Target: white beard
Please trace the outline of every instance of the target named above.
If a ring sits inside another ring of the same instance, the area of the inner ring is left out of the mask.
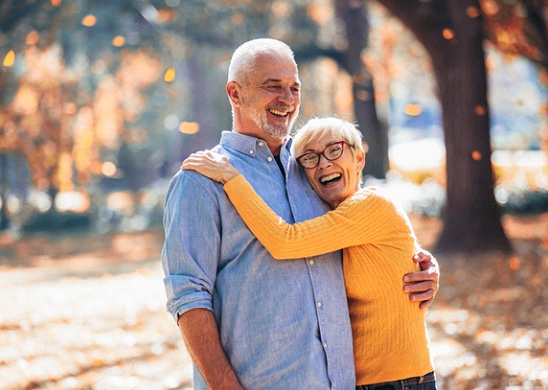
[[[278,139],[283,140],[289,133],[298,115],[298,110],[294,115],[288,126],[282,125],[277,125],[269,123],[267,119],[267,113],[264,109],[259,109],[252,98],[248,100],[246,96],[242,101],[253,121],[263,130],[265,134],[274,139]],[[285,105],[273,108],[278,109],[281,111],[285,111],[289,108]]]

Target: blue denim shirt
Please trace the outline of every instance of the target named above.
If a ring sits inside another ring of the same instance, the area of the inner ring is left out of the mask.
[[[166,236],[162,257],[167,295],[167,307],[175,319],[182,313],[197,308],[205,308],[214,312],[225,352],[242,385],[248,389],[354,389],[355,383],[351,330],[341,264],[341,252],[292,261],[276,261],[246,227],[227,197],[221,185],[191,171],[177,172],[170,182],[165,204],[164,224]],[[302,172],[290,157],[288,144],[284,145],[280,155],[286,174],[284,178],[265,141],[233,132],[223,132],[220,143],[215,150],[228,156],[233,165],[242,173],[274,211],[289,223],[312,218],[327,211],[327,205],[318,198]],[[196,368],[193,382],[196,389],[208,389]]]

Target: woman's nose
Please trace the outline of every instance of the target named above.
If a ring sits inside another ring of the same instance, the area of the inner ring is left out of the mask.
[[[322,154],[319,155],[319,158],[318,167],[323,167],[321,168],[331,165],[332,162],[325,157],[322,152]]]

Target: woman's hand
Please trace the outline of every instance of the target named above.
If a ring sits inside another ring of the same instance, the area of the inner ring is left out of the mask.
[[[231,165],[227,157],[218,153],[207,150],[205,151],[200,151],[192,154],[182,163],[181,170],[193,170],[213,180],[224,184],[233,178],[239,175],[239,171]]]

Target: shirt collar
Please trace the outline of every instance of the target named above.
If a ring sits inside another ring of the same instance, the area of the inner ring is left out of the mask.
[[[251,157],[257,156],[257,149],[263,147],[269,150],[266,141],[257,138],[232,131],[223,131],[221,135],[221,139],[220,143],[223,147],[227,147],[234,150],[238,151]],[[290,150],[291,138],[282,146],[282,149]]]

